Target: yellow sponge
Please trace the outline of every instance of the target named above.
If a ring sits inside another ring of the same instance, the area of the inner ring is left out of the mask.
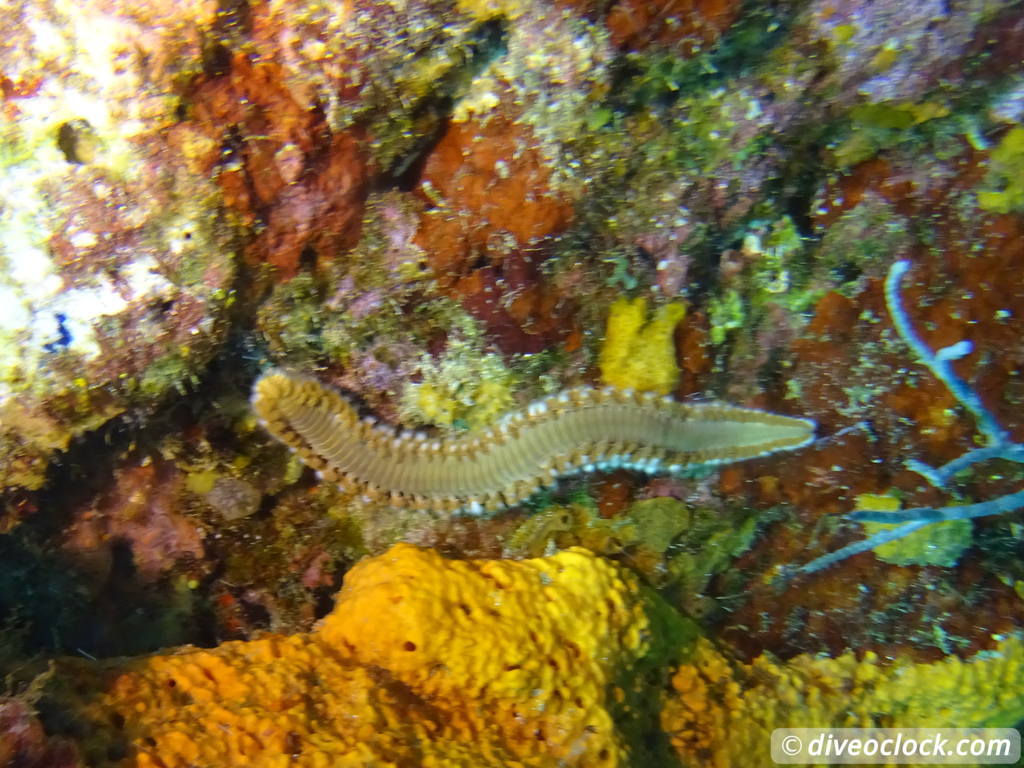
[[[60,699],[69,715],[82,725],[81,749],[92,768],[317,768],[411,766],[446,768],[585,766],[612,768],[629,763],[628,748],[613,719],[617,681],[633,679],[632,667],[647,651],[651,630],[639,582],[631,574],[583,549],[568,549],[551,557],[525,560],[446,560],[433,551],[402,544],[357,565],[347,575],[335,609],[315,632],[292,636],[269,635],[247,642],[227,642],[214,649],[185,648],[145,658],[105,662],[63,661],[57,674],[69,687]]]
[[[1012,727],[1024,713],[1024,689],[1021,685],[1024,647],[1017,636],[1004,639],[996,649],[967,661],[951,656],[938,663],[917,663],[904,658],[884,659],[869,651],[860,658],[852,650],[834,659],[803,654],[784,663],[764,654],[748,664],[729,658],[706,639],[700,639],[692,656],[676,671],[662,704],[661,723],[683,764],[716,768],[759,768],[769,763],[771,730],[786,727]]]
[[[673,335],[676,326],[685,315],[685,304],[678,302],[669,303],[658,308],[648,321],[647,302],[644,297],[631,300],[621,298],[612,304],[608,318],[605,338],[600,354],[599,362],[603,383],[614,387],[667,394],[674,390],[679,378]]]

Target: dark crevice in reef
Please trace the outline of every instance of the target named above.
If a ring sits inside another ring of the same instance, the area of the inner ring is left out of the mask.
[[[458,50],[463,57],[412,110],[409,116],[413,125],[417,127],[419,135],[410,148],[397,158],[375,184],[375,190],[393,188],[409,192],[418,184],[425,162],[446,131],[453,106],[461,95],[465,93],[473,79],[485,70],[488,65],[507,52],[508,22],[501,17],[481,23],[471,31]]]
[[[683,58],[673,49],[641,53],[625,52],[613,63],[611,85],[606,106],[616,112],[630,114],[648,109],[653,105],[668,109],[680,99],[725,86],[729,81],[748,73],[764,63],[777,45],[784,41],[795,16],[790,8],[801,3],[789,2],[765,2],[756,0],[744,4],[736,23],[723,34],[722,38],[704,52],[690,58]]]
[[[50,463],[45,485],[19,502],[34,508],[13,531],[0,537],[0,623],[7,631],[9,647],[0,648],[0,675],[21,657],[39,653],[101,656],[137,654],[184,642],[206,645],[216,644],[211,613],[202,598],[195,599],[184,619],[189,626],[166,626],[170,618],[168,602],[174,589],[167,576],[149,583],[139,578],[130,545],[125,541],[110,542],[108,571],[100,577],[59,546],[75,514],[117,492],[118,468],[146,466],[147,460],[161,462],[160,444],[167,437],[201,427],[218,450],[241,439],[232,428],[231,415],[247,409],[250,384],[267,364],[267,354],[254,332],[253,301],[238,300],[228,312],[226,339],[207,365],[152,408],[124,413],[76,439]],[[255,282],[241,264],[233,287],[237,296],[251,295]],[[207,583],[216,573],[203,578]]]

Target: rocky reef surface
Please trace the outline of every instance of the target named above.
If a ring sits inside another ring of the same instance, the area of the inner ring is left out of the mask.
[[[779,0],[231,1],[11,0],[0,11],[0,653],[0,766],[205,766],[309,764],[763,766],[771,729],[780,725],[1014,725],[1021,717],[1020,631],[1024,617],[1024,547],[1015,495],[1022,487],[1024,317],[1024,5],[993,0]],[[265,431],[249,403],[253,383],[273,368],[335,390],[395,439],[445,447],[540,417],[539,405],[607,386],[691,404],[718,402],[815,421],[817,438],[808,446],[736,463],[669,467],[643,446],[593,444],[556,483],[533,483],[484,514],[452,514],[324,478]],[[488,612],[505,577],[525,602],[504,615]],[[214,717],[237,740],[212,745],[190,724]],[[435,650],[429,626],[457,618],[448,649]],[[559,624],[559,610],[585,612],[588,632]],[[387,625],[359,624],[357,613],[394,615]],[[374,734],[340,724],[347,716],[375,723]],[[899,538],[885,532],[916,518],[920,529]],[[457,659],[487,674],[459,672]]]

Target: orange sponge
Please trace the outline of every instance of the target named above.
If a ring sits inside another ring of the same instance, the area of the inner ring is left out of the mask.
[[[288,637],[274,635],[247,642],[229,642],[210,650],[191,648],[141,659],[94,665],[79,661],[63,662],[59,675],[69,682],[65,703],[86,726],[81,745],[90,765],[129,768],[352,766],[613,766],[625,763],[626,751],[614,727],[606,700],[612,681],[644,653],[647,618],[635,579],[622,570],[582,549],[567,550],[549,558],[521,561],[456,561],[407,545],[399,545],[380,556],[362,562],[349,573],[335,609],[315,632]]]

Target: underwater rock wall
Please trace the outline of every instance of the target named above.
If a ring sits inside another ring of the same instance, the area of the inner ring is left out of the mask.
[[[925,692],[964,680],[967,721],[989,701],[1011,721],[1020,706],[994,689],[1019,687],[1019,634],[1024,612],[1024,550],[1014,509],[928,527],[882,547],[800,570],[875,534],[884,523],[851,519],[1011,498],[1024,478],[1017,460],[997,457],[935,485],[918,469],[957,460],[986,442],[983,425],[894,326],[884,279],[898,259],[913,265],[898,289],[909,321],[933,353],[969,340],[972,350],[949,363],[1007,435],[1003,447],[1020,445],[1024,324],[1024,186],[1024,14],[1018,2],[627,0],[606,4],[562,0],[128,3],[18,0],[0,9],[0,327],[0,671],[12,681],[0,717],[0,760],[73,760],[77,741],[92,760],[143,761],[145,736],[88,744],[73,723],[88,710],[107,718],[105,677],[71,706],[59,671],[38,675],[53,657],[95,657],[113,669],[237,657],[275,646],[310,649],[350,568],[385,569],[396,543],[416,544],[444,574],[473,557],[499,570],[582,546],[595,570],[631,584],[627,603],[654,614],[645,648],[606,673],[625,693],[592,692],[599,733],[541,726],[535,752],[498,734],[492,756],[466,751],[467,712],[494,702],[467,690],[419,691],[403,677],[373,716],[424,715],[452,763],[634,763],[645,750],[683,765],[744,765],[770,726],[815,714],[839,724],[837,690],[847,690],[854,719],[899,703],[909,718],[942,719],[896,681],[919,678]],[[510,492],[511,509],[472,517],[425,510],[324,479],[263,430],[249,401],[253,383],[273,367],[340,392],[389,439],[440,447],[500,432],[565,394],[611,386],[813,420],[817,439],[797,452],[668,472],[639,446],[595,446],[574,473]],[[392,659],[343,662],[351,697],[371,697]],[[385,731],[405,761],[419,737]],[[756,711],[758,726],[734,740],[724,730]],[[149,656],[186,643],[205,650]],[[495,628],[477,649],[502,647]],[[694,622],[685,639],[668,627]]]

